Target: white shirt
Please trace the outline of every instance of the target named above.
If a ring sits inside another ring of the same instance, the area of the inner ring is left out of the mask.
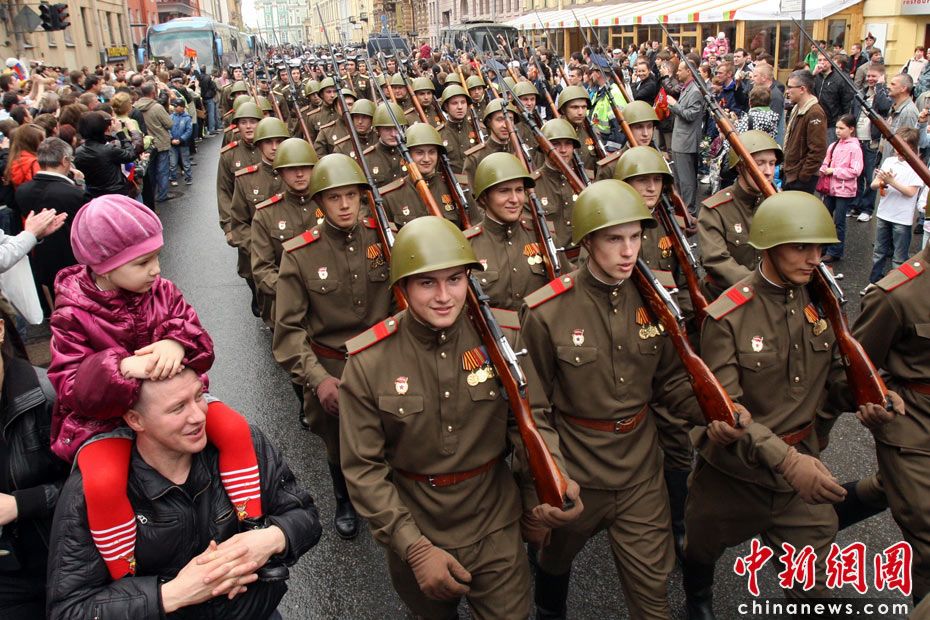
[[[918,191],[917,195],[910,197],[905,196],[892,186],[887,186],[886,195],[880,198],[877,213],[877,217],[890,222],[899,224],[910,225],[914,223],[918,200],[922,192]],[[881,170],[891,172],[899,183],[905,186],[915,186],[921,189],[924,187],[924,183],[908,164],[901,158],[894,156],[884,160],[881,165]]]

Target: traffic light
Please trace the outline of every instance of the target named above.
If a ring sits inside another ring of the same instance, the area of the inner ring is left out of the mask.
[[[54,15],[55,13],[51,5],[43,3],[44,4],[40,4],[40,16],[42,29],[46,31],[52,31],[56,29],[54,23]]]
[[[68,5],[64,3],[60,3],[53,5],[54,23],[57,30],[64,30],[70,26]]]

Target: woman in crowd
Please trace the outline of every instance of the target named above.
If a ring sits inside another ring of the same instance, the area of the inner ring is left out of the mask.
[[[102,111],[93,111],[83,116],[78,123],[78,131],[85,141],[75,152],[75,166],[84,173],[87,195],[92,198],[106,194],[118,194],[134,197],[137,191],[124,174],[123,165],[133,162],[139,154],[129,138],[123,131],[124,125],[121,121]]]

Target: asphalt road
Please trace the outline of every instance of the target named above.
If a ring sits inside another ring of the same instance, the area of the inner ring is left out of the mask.
[[[160,207],[167,241],[162,256],[163,275],[173,280],[196,309],[215,342],[217,362],[210,374],[210,391],[244,413],[251,422],[260,426],[281,450],[300,481],[312,492],[324,521],[324,538],[291,570],[290,589],[280,607],[285,618],[328,619],[377,619],[406,617],[405,609],[390,585],[383,552],[365,528],[355,541],[345,542],[333,534],[331,523],[334,506],[322,442],[299,426],[296,420],[297,404],[286,374],[275,363],[270,352],[271,332],[249,312],[249,290],[236,273],[236,252],[226,245],[217,222],[215,176],[219,138],[203,141],[197,153],[193,187],[182,187],[185,195]],[[594,538],[575,562],[569,602],[570,619],[629,618],[604,535]],[[876,469],[872,437],[849,415],[836,425],[824,460],[841,482],[867,476]],[[845,276],[841,282],[850,299],[848,307],[851,320],[858,312],[859,291],[867,280],[875,221],[865,224],[849,220],[846,259],[835,268]],[[715,605],[718,619],[777,616],[739,615],[737,604],[751,602],[745,579],[732,571],[736,556],[748,554],[748,543],[728,552],[716,566]],[[840,533],[837,542],[842,546],[857,541],[867,544],[868,557],[901,539],[900,531],[887,512]],[[669,583],[673,617],[684,618],[680,573],[676,568]],[[775,569],[769,564],[760,574],[762,597],[780,598]],[[904,603],[904,597],[878,593],[871,587],[866,595]],[[860,595],[844,590],[840,596],[854,598]],[[880,618],[905,617],[889,613]]]

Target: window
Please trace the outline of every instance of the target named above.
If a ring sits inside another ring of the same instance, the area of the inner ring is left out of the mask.
[[[125,33],[124,35],[123,17],[121,13],[116,13],[117,26],[118,40],[115,42],[122,43],[126,41],[124,41]]]
[[[80,11],[85,43],[89,46],[93,46],[93,38],[91,33],[90,24],[90,19],[88,13],[88,9],[85,7],[81,7]]]
[[[46,31],[47,39],[47,43],[50,48],[54,48],[58,46],[57,45],[54,35],[55,33],[51,31],[47,32]]]

